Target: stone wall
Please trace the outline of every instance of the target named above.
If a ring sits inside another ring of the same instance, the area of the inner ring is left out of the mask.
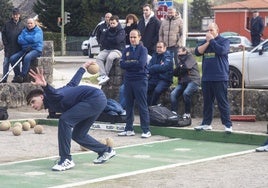
[[[25,100],[27,95],[32,89],[37,88],[37,86],[35,86],[30,83],[3,83],[5,84],[0,84],[0,106],[5,106],[9,108],[15,108],[23,106],[27,105]],[[44,47],[43,51],[42,56],[38,58],[36,62],[33,62],[34,66],[36,66],[40,68],[43,68],[44,72],[45,80],[46,78],[47,82],[51,84],[53,80],[53,72],[54,54],[54,50],[53,41],[44,41]],[[33,68],[32,64],[31,67]]]
[[[268,90],[246,89],[244,91],[244,115],[256,115],[257,120],[264,120],[264,121],[268,120]],[[106,85],[102,86],[102,90],[106,93],[107,98],[118,100],[119,96],[119,88],[122,83],[122,75],[123,73],[119,65],[119,61],[116,61],[109,74],[110,80]],[[231,115],[241,115],[241,99],[242,93],[241,89],[228,89],[228,96],[230,105]],[[192,105],[192,117],[202,117],[203,105],[203,99],[201,89],[199,89],[197,93],[193,96]],[[159,103],[170,108],[170,91],[174,88],[170,88],[170,90],[162,94]],[[181,114],[183,113],[184,105],[181,97],[179,107],[180,111],[178,112]],[[215,101],[215,109],[214,113],[215,117],[219,117],[219,113],[217,105]]]

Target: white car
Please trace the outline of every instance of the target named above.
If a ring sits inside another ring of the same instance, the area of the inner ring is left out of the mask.
[[[246,50],[251,49],[252,49],[252,44],[250,40],[244,36],[225,36],[225,38],[227,38],[230,42],[230,52],[234,52],[243,50],[243,48],[244,46]]]
[[[102,22],[99,22],[92,32],[91,32],[88,40],[83,41],[82,45],[81,46],[81,50],[82,48],[83,55],[87,55],[90,57],[88,58],[93,58],[95,54],[97,56],[100,51],[100,46],[97,41],[97,37],[96,36],[100,26],[105,21],[100,21]],[[119,22],[124,29],[125,26],[125,20],[121,19],[120,18]]]
[[[242,86],[242,69],[244,63],[244,66],[244,83],[246,88],[268,88],[268,72],[267,74],[268,66],[268,40],[265,40],[265,41],[261,43],[250,51],[244,51],[231,53],[228,55],[229,61],[229,86],[232,88],[241,88]]]

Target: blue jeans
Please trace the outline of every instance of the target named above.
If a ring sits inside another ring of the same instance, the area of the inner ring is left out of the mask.
[[[22,61],[22,69],[20,72],[20,63],[16,64],[18,65],[14,67],[14,71],[15,77],[20,75],[20,76],[24,77],[28,74],[30,67],[31,61],[42,55],[42,52],[35,50],[30,50],[25,56]],[[10,57],[10,62],[13,67],[19,59],[25,52],[23,51],[19,51]]]
[[[230,119],[230,109],[228,100],[227,96],[228,88],[228,82],[226,81],[202,81],[202,88],[204,104],[203,109],[203,118],[202,125],[210,125],[212,121],[213,117],[214,101],[217,100],[218,107],[220,112],[221,121],[223,125],[227,127],[231,127],[232,123]]]
[[[143,133],[147,133],[149,130],[149,112],[147,104],[147,96],[148,82],[147,78],[143,78],[135,81],[125,81],[124,85],[125,87],[124,93],[125,97],[126,105],[126,124],[125,131],[132,131],[133,129],[134,115],[134,101],[137,106],[138,106],[139,110],[141,128],[143,132]]]
[[[3,76],[6,75],[9,70],[9,58],[8,57],[4,57],[3,66]],[[4,79],[3,81],[7,81],[8,77],[8,74]]]
[[[126,103],[124,93],[125,88],[124,84],[122,84],[119,89],[119,102],[121,105],[124,110],[126,107]]]
[[[86,98],[82,101],[78,103],[68,110],[61,115],[59,120],[58,127],[58,134],[59,154],[61,158],[61,162],[67,159],[71,160],[70,148],[71,146],[71,139],[72,139],[79,144],[101,155],[105,152],[109,150],[108,146],[105,145],[99,142],[88,134],[88,132],[91,126],[101,113],[104,109],[107,103],[106,97],[103,95],[99,95],[94,98],[90,97]]]
[[[155,81],[148,82],[148,93],[147,100],[148,106],[157,105],[158,100],[160,97],[160,95],[170,87],[171,83],[163,80],[158,80],[160,81],[154,82]]]
[[[190,82],[188,83],[178,84],[175,88],[171,93],[170,95],[171,99],[171,110],[177,112],[178,110],[178,101],[180,96],[182,95],[183,97],[184,102],[185,106],[185,113],[190,114],[191,112],[191,99],[193,95],[198,89],[199,85],[194,82]]]

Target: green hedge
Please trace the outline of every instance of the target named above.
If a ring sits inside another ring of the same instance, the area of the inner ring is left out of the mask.
[[[61,33],[49,32],[44,32],[44,40],[52,40],[54,43],[54,51],[61,51]]]

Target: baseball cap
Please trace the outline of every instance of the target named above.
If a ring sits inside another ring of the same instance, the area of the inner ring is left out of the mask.
[[[20,12],[18,8],[13,8],[12,13],[13,15],[18,14],[20,14]]]

